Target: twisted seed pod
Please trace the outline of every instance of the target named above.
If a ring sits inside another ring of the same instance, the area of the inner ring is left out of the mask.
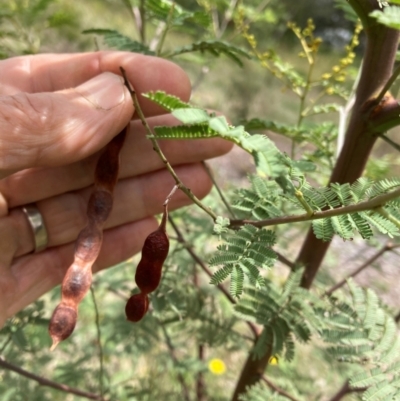
[[[69,337],[73,331],[77,320],[77,306],[86,294],[90,287],[92,279],[92,266],[97,258],[101,248],[103,235],[102,228],[111,211],[113,202],[113,190],[118,179],[119,163],[119,152],[123,145],[127,131],[128,125],[115,137],[111,140],[98,160],[95,173],[95,183],[93,192],[90,197],[87,209],[87,225],[80,233],[75,243],[74,261],[65,274],[61,288],[62,298],[60,303],[53,312],[49,327],[49,332],[53,342],[51,350],[55,348],[59,342]]]
[[[148,309],[149,301],[147,295],[155,290],[160,283],[163,264],[168,254],[169,248],[169,240],[166,231],[166,224],[168,217],[168,207],[167,202],[164,205],[164,211],[161,222],[157,230],[151,233],[146,239],[143,245],[141,259],[137,267],[135,278],[136,283],[141,292],[130,297],[125,307],[126,316],[129,321],[136,322],[142,319]]]

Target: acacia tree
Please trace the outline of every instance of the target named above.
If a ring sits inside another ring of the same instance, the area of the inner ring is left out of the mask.
[[[160,92],[144,94],[174,115],[183,125],[150,129],[138,109],[150,140],[180,189],[194,201],[194,207],[172,213],[170,219],[171,249],[160,286],[150,297],[152,307],[142,322],[131,325],[125,321],[121,298],[127,301],[133,288],[131,263],[127,263],[112,274],[105,272],[96,279],[91,293],[94,305],[84,300],[80,312],[83,325],[54,355],[61,360],[52,374],[50,368],[54,362],[43,349],[47,339],[41,323],[47,323],[51,301],[37,303],[10,321],[2,332],[3,338],[1,366],[5,368],[3,382],[10,399],[20,399],[23,394],[10,385],[18,380],[9,372],[15,372],[57,391],[49,393],[27,381],[18,382],[22,392],[30,391],[33,399],[63,399],[58,390],[90,399],[111,400],[183,399],[188,400],[317,400],[324,396],[338,401],[351,392],[368,400],[396,400],[400,393],[400,343],[394,318],[372,290],[359,288],[351,279],[387,252],[399,246],[396,242],[387,242],[366,262],[351,270],[341,281],[321,280],[312,286],[334,235],[343,238],[345,248],[356,235],[368,240],[379,232],[378,238],[398,236],[400,227],[399,201],[400,178],[392,177],[376,181],[363,175],[375,142],[383,138],[398,150],[398,146],[385,133],[400,124],[400,106],[393,91],[400,69],[395,63],[399,41],[400,1],[353,0],[337,2],[354,24],[354,32],[343,56],[333,68],[321,75],[315,72],[321,45],[312,20],[302,29],[292,23],[289,27],[302,47],[302,56],[308,67],[304,74],[283,60],[276,51],[264,49],[259,37],[252,32],[256,15],[270,16],[274,5],[229,1],[199,1],[198,8],[189,3],[184,7],[167,0],[126,1],[126,5],[138,32],[136,41],[114,29],[92,28],[84,32],[103,40],[108,47],[151,54],[186,63],[185,54],[227,55],[235,64],[258,63],[283,83],[299,101],[298,119],[293,123],[266,119],[264,114],[232,126],[225,118]],[[253,157],[255,167],[246,187],[235,191],[222,189],[216,181],[217,192],[205,202],[197,199],[183,183],[163,155],[159,140],[208,138],[220,137],[233,142]],[[307,342],[320,353],[320,360],[327,359],[336,377],[320,395],[304,376],[304,360],[294,357],[299,342]],[[207,359],[220,351],[226,359],[248,355],[242,367],[236,360],[228,384],[234,388],[232,397],[226,394],[225,383],[210,379],[206,374]],[[365,33],[365,49],[353,89],[349,90],[349,67],[356,63],[355,51],[361,31]],[[171,31],[187,28],[195,41],[177,49],[167,42]],[[305,237],[296,259],[291,261],[285,251],[289,233],[297,238]],[[272,132],[290,139],[291,155],[284,154],[267,136]],[[292,361],[296,374],[282,368],[277,371],[269,363],[272,357]],[[94,314],[96,345],[74,348],[87,337],[94,338],[89,327]],[[212,62],[201,58],[203,65],[197,83],[203,80]],[[283,283],[275,275],[287,265],[290,273]],[[340,115],[339,127],[327,119],[333,111]],[[28,372],[36,363],[43,367],[40,376]],[[334,385],[344,377],[344,385],[335,392]],[[35,362],[31,360],[21,349],[35,354]],[[312,120],[317,114],[326,117],[323,122]],[[94,363],[93,350],[97,350],[99,367]]]

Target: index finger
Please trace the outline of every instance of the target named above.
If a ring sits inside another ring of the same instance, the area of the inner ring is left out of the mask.
[[[140,94],[150,91],[161,90],[174,95],[187,102],[190,96],[190,82],[185,72],[177,65],[167,60],[151,56],[127,52],[111,51],[99,51],[101,52],[66,54],[44,54],[28,56],[16,57],[5,60],[0,63],[0,81],[7,86],[2,88],[2,95],[12,95],[19,92],[25,92],[32,93],[57,91],[77,86],[106,71],[120,75],[120,65],[126,70],[128,78],[138,94],[139,100],[144,113],[148,116],[166,113],[153,103],[141,97]]]

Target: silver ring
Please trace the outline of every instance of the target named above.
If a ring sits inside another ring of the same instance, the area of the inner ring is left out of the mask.
[[[26,215],[32,231],[34,239],[34,253],[37,253],[47,248],[48,243],[48,236],[46,228],[44,224],[43,218],[41,214],[36,206],[31,204],[21,207],[21,208],[25,215]]]

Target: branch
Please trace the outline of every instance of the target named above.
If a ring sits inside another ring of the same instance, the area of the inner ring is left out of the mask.
[[[389,90],[400,74],[400,63],[394,70],[391,76],[379,94],[376,99],[376,103],[379,104],[383,99],[385,95]]]
[[[202,269],[210,278],[213,274],[203,261],[195,252],[191,246],[185,240],[177,225],[171,217],[169,217],[169,221],[176,233],[178,242],[184,245],[186,249],[193,259]],[[216,286],[225,296],[233,305],[237,302],[235,300],[230,294],[221,284],[217,284]],[[251,322],[246,322],[252,332],[254,336],[254,340],[258,338],[259,334],[258,328]]]
[[[99,357],[99,384],[101,396],[104,397],[104,363],[103,350],[101,341],[101,337],[100,320],[98,307],[96,299],[95,292],[92,285],[90,288],[91,295],[92,297],[92,301],[94,305],[95,316],[95,320],[97,335],[97,342]]]
[[[230,228],[250,224],[258,227],[262,227],[292,223],[298,222],[302,222],[337,216],[341,215],[370,210],[383,206],[388,202],[400,196],[400,188],[394,191],[378,196],[367,201],[361,202],[357,204],[321,211],[314,212],[313,216],[309,214],[296,215],[280,217],[269,219],[256,221],[254,220],[230,220]]]
[[[202,371],[199,371],[197,375],[196,382],[196,391],[197,401],[205,401],[206,399],[205,383],[204,379],[204,375]],[[204,345],[200,344],[198,347],[198,357],[199,361],[204,362]]]
[[[269,387],[279,394],[291,400],[292,401],[299,401],[294,397],[292,396],[284,390],[280,388],[270,381],[264,376],[263,375],[262,379]]]
[[[50,387],[57,390],[76,395],[92,400],[104,401],[104,399],[101,395],[90,393],[55,382],[32,373],[25,370],[6,361],[0,356],[0,367],[10,370],[18,374],[27,378],[35,381],[41,385],[44,386]]]
[[[363,392],[367,389],[365,388],[351,388],[348,381],[342,386],[342,388],[328,401],[339,401],[348,394],[355,392]]]
[[[208,214],[209,214],[215,222],[218,216],[209,208],[202,203],[193,193],[188,187],[186,187],[177,175],[169,162],[166,158],[161,149],[156,138],[156,136],[152,131],[140,107],[135,90],[131,86],[127,78],[125,70],[120,66],[120,70],[124,79],[124,83],[128,90],[132,98],[133,103],[136,111],[140,119],[148,134],[153,146],[154,151],[158,154],[162,161],[173,178],[176,184],[191,200]]]
[[[386,243],[381,249],[365,262],[358,268],[342,280],[325,292],[325,295],[330,295],[345,284],[349,278],[354,277],[357,275],[374,262],[386,252],[396,248],[400,247],[400,244],[394,244],[390,242]]]
[[[294,263],[288,259],[283,255],[279,253],[275,250],[274,251],[277,256],[277,259],[283,264],[287,265],[292,271],[294,271],[296,266],[295,263]]]
[[[166,341],[169,352],[173,361],[176,366],[179,365],[179,361],[176,356],[175,349],[164,325],[161,325]],[[190,401],[189,390],[185,382],[184,378],[182,374],[178,372],[177,376],[182,388],[184,401]]]

